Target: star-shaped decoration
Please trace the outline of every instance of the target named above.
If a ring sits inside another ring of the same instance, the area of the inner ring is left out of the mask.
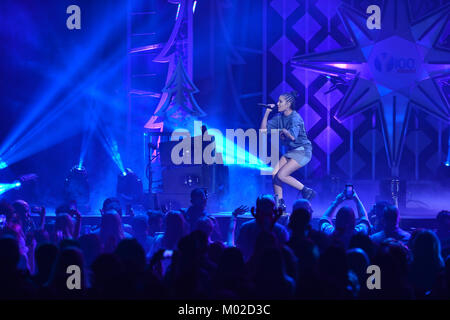
[[[341,121],[372,108],[378,108],[381,118],[387,156],[393,176],[397,176],[411,108],[418,108],[446,122],[450,122],[450,112],[449,103],[442,91],[442,85],[446,79],[450,79],[450,50],[447,44],[450,31],[449,13],[450,5],[446,5],[416,21],[411,21],[411,13],[408,1],[385,0],[381,8],[381,29],[369,30],[366,24],[368,15],[343,4],[338,11],[352,42],[352,46],[330,51],[297,56],[292,59],[292,66],[316,71],[334,78],[340,78],[348,86],[334,116]]]

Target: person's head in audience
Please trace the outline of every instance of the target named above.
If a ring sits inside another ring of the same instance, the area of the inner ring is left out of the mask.
[[[74,226],[72,219],[69,214],[65,213],[61,213],[56,216],[55,223],[55,233],[54,237],[56,241],[59,241],[65,239],[73,238]]]
[[[336,215],[335,225],[336,231],[343,234],[352,233],[354,229],[355,225],[355,215],[354,211],[351,207],[347,206],[342,206],[338,211]]]
[[[310,229],[311,212],[306,209],[306,208],[299,207],[295,209],[294,209],[289,219],[289,221],[288,226],[291,231],[292,229],[292,236],[305,236],[307,231]]]
[[[208,257],[211,261],[217,265],[218,265],[221,257],[226,247],[222,242],[216,241],[214,242],[210,242],[208,248]]]
[[[438,268],[442,267],[444,264],[441,254],[440,242],[438,238],[434,232],[430,230],[423,229],[419,229],[414,232],[411,238],[410,243],[410,247],[414,264],[434,266]]]
[[[360,285],[365,285],[365,281],[367,277],[366,271],[368,266],[369,266],[370,262],[369,258],[364,250],[357,248],[353,248],[348,250],[347,251],[347,262],[349,270],[352,270],[358,278]]]
[[[97,297],[102,298],[128,298],[123,290],[124,282],[122,279],[124,268],[120,259],[115,253],[105,253],[98,256],[91,265],[92,275],[92,286],[96,293]]]
[[[191,205],[188,209],[185,215],[187,223],[191,231],[195,228],[197,221],[202,217],[206,215],[205,211],[207,203],[207,194],[205,189],[201,188],[196,188],[191,191]]]
[[[43,243],[38,245],[35,252],[35,263],[36,271],[35,269],[38,284],[42,285],[48,281],[54,264],[57,258],[58,254],[58,247],[51,243]]]
[[[356,233],[351,237],[349,245],[349,249],[354,249],[358,248],[363,250],[367,255],[370,261],[372,259],[375,253],[376,248],[374,244],[370,238],[370,236],[362,233]]]
[[[63,239],[63,240],[59,242],[58,247],[59,245],[59,250],[61,251],[67,248],[71,248],[72,247],[77,248],[81,250],[81,248],[80,244],[78,240],[71,238],[67,238],[69,239]]]
[[[12,218],[13,220],[14,214],[14,209],[7,201],[3,200],[1,201],[0,202],[0,215],[4,215],[6,220],[6,224],[11,221]]]
[[[82,236],[78,239],[79,244],[84,256],[86,265],[88,267],[90,267],[93,262],[101,252],[102,250],[102,245],[99,237],[97,234],[91,233],[93,234],[86,234]]]
[[[31,213],[29,204],[26,201],[22,200],[15,200],[12,205],[14,209],[15,215],[16,218],[18,223],[23,226],[31,221]]]
[[[268,230],[272,227],[275,221],[276,217],[276,204],[275,200],[273,196],[269,194],[261,195],[257,198],[256,205],[256,210],[254,214],[257,223],[264,228]]]
[[[322,292],[325,296],[325,298],[336,298],[345,297],[348,293],[348,265],[345,250],[340,246],[331,245],[331,246],[327,248],[319,258],[319,271],[322,283]]]
[[[294,202],[292,212],[293,212],[298,209],[303,209],[307,210],[310,214],[312,217],[313,209],[310,202],[308,200],[304,199],[299,199]]]
[[[153,236],[155,233],[164,231],[163,230],[164,217],[163,214],[159,211],[149,211],[148,213],[147,211],[148,219],[149,231],[149,235]]]
[[[371,210],[368,214],[368,217],[373,229],[373,232],[377,232],[381,231],[382,227],[381,224],[383,213],[385,208],[391,205],[388,201],[386,201],[382,200],[375,203]]]
[[[206,216],[204,217],[203,217],[198,220],[194,229],[194,231],[197,230],[203,231],[206,235],[208,239],[208,242],[211,242],[211,236],[213,232],[214,228],[214,223],[211,218],[210,218]]]
[[[56,263],[49,280],[48,285],[54,292],[58,296],[76,296],[80,294],[86,290],[86,277],[85,266],[84,262],[83,255],[80,249],[76,247],[66,247],[60,251],[56,261]],[[68,268],[74,266],[78,266],[80,273],[80,289],[76,290],[70,290],[67,285],[68,281],[68,276],[67,272]]]
[[[175,211],[171,211],[167,213],[165,220],[165,230],[163,238],[163,244],[164,248],[172,250],[176,247],[179,240],[185,235],[186,231],[186,223],[183,216],[180,212]]]
[[[255,243],[252,259],[255,261],[258,257],[265,249],[270,248],[278,247],[278,242],[274,234],[268,230],[264,230],[258,233]]]
[[[12,224],[6,228],[2,230],[2,236],[6,236],[14,238],[17,242],[19,247],[19,251],[22,256],[25,257],[29,250],[26,244],[25,234],[24,233],[20,224]]]
[[[24,299],[32,294],[30,286],[31,284],[30,280],[28,276],[29,272],[25,257],[21,252],[20,245],[17,240],[12,234],[4,233],[0,236],[0,299]]]
[[[450,254],[445,260],[445,272],[447,284],[447,290],[450,290]],[[450,292],[449,293],[450,295]]]
[[[429,292],[432,292],[437,280],[438,276],[444,269],[444,262],[441,255],[440,242],[435,233],[430,230],[422,229],[416,229],[413,233],[409,242],[409,246],[411,250],[411,256],[412,256],[409,268],[409,278],[414,288],[414,291],[416,298],[421,299],[426,298]]]
[[[45,243],[50,241],[50,236],[47,230],[43,229],[40,229],[36,230],[32,233],[35,240],[37,244]]]
[[[202,188],[195,188],[195,189],[191,191],[191,202],[192,206],[199,209],[200,210],[204,211],[206,207],[207,203],[207,195],[204,189]]]
[[[137,276],[144,271],[146,264],[146,256],[145,252],[143,248],[136,239],[122,239],[119,243],[114,253],[120,258],[127,273],[132,275]]]
[[[121,218],[118,213],[107,211],[102,216],[100,230],[100,240],[102,244],[104,252],[112,252],[116,247],[120,240],[124,238],[124,233],[121,221]]]
[[[69,214],[70,212],[70,206],[67,204],[62,204],[58,206],[55,210],[55,215],[57,216],[61,214]]]
[[[102,209],[100,210],[102,215],[106,213],[116,213],[120,216],[122,216],[122,207],[119,199],[114,197],[111,197],[104,200]]]
[[[175,281],[173,287],[173,294],[178,298],[207,298],[209,292],[210,280],[213,274],[210,268],[212,265],[207,254],[208,244],[206,235],[201,231],[197,230],[192,232],[188,235],[180,239],[178,243],[177,248],[172,259]]]
[[[17,267],[20,259],[20,255],[19,246],[17,240],[11,235],[2,235],[0,238],[0,276],[1,278],[9,276],[13,273],[17,271]]]
[[[438,232],[444,232],[446,233],[450,232],[450,211],[444,210],[443,210],[439,212],[436,218],[437,222]]]
[[[148,234],[148,217],[145,215],[137,215],[133,217],[132,224],[133,233],[135,237],[146,237]]]
[[[238,248],[234,247],[229,247],[224,250],[219,261],[217,273],[221,275],[228,274],[243,275],[245,268],[245,264],[243,256],[241,252]]]
[[[409,299],[412,297],[412,293],[408,278],[408,249],[399,241],[391,239],[383,242],[379,247],[372,262],[371,263],[379,267],[381,272],[381,286],[382,290],[371,290],[370,295],[381,295],[382,298],[389,299]]]
[[[180,239],[178,245],[178,249],[182,252],[184,256],[193,261],[198,258],[206,255],[208,246],[207,236],[203,231],[197,230],[192,232],[188,235]]]
[[[385,208],[383,212],[381,225],[383,230],[388,231],[392,231],[397,229],[399,224],[399,211],[397,207],[392,205],[385,207]]]
[[[265,299],[269,298],[276,299],[288,299],[292,297],[295,291],[295,282],[286,272],[286,268],[280,248],[274,247],[268,247],[262,251],[257,260],[255,275],[255,280],[256,292],[259,297]]]
[[[206,235],[202,231],[198,230],[192,232],[186,236],[182,237],[179,241],[177,247],[178,250],[177,259],[179,263],[179,272],[182,274],[186,272],[190,274],[195,270],[199,272],[201,267],[206,265],[210,263],[207,253],[208,253],[208,243]],[[197,284],[192,283],[187,285],[184,289],[192,290],[196,285],[199,285],[198,281]],[[199,280],[197,279],[192,279],[194,282]],[[208,270],[203,270],[206,272]],[[191,287],[192,284],[194,287]]]

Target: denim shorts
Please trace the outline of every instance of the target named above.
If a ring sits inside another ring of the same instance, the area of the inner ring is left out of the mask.
[[[312,148],[305,148],[304,146],[289,150],[288,152],[283,155],[285,158],[289,159],[293,159],[302,167],[309,163],[312,157]]]

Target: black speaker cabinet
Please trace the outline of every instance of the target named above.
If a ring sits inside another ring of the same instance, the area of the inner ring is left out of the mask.
[[[208,206],[219,206],[220,201],[225,194],[227,194],[229,188],[228,183],[228,167],[221,165],[181,165],[177,166],[170,166],[163,168],[162,175],[162,193],[158,194],[158,201],[160,205],[168,204],[172,209],[176,210],[182,207],[188,207],[190,204],[190,194],[193,189],[198,188],[206,188],[208,196]],[[216,210],[216,208],[210,208]]]
[[[228,190],[228,167],[223,165],[182,165],[178,166],[171,166],[163,168],[162,173],[163,193],[185,193],[197,188],[206,188],[209,193],[216,193],[225,194]]]

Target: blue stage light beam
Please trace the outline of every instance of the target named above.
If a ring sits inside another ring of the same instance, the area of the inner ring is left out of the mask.
[[[1,195],[6,192],[13,189],[17,189],[21,187],[21,182],[17,181],[16,181],[12,183],[0,183],[0,195]]]
[[[215,135],[213,130],[207,133],[215,137],[216,147],[215,152],[222,154],[224,164],[230,166],[239,166],[257,170],[267,171],[269,172],[273,169],[265,163],[255,155],[245,149],[245,144],[243,148],[233,140],[228,139],[225,135]]]
[[[229,166],[236,166],[245,167],[251,169],[266,171],[271,172],[272,168],[266,164],[260,159],[255,155],[241,147],[233,141],[226,138],[224,138],[225,142],[224,163]],[[232,154],[235,156],[229,162],[225,154]]]
[[[195,13],[196,8],[197,4],[197,0],[194,0],[193,7],[193,13]]]
[[[87,129],[84,131],[83,136],[78,167],[78,168],[82,168],[83,166],[85,157],[94,133],[96,128],[100,113],[99,110],[97,110],[95,101],[92,97],[92,103],[90,107],[89,115],[87,123]]]
[[[127,175],[119,152],[118,145],[117,141],[110,130],[106,126],[103,121],[100,120],[98,126],[98,131],[97,129],[99,139],[106,152],[107,152],[122,174]]]
[[[113,132],[100,115],[103,114],[107,114],[110,112],[120,112],[120,110],[124,110],[123,107],[123,102],[116,98],[115,96],[108,94],[101,90],[93,90],[92,95],[96,102],[98,106],[96,111],[97,117],[97,136],[103,147],[107,153],[109,155],[120,171],[125,177],[126,171],[122,161],[118,146],[118,143]]]
[[[122,64],[117,61],[121,56],[118,52],[116,54],[105,61],[95,70],[89,73],[89,76],[76,87],[59,103],[53,108],[52,112],[48,112],[46,116],[42,119],[18,141],[11,147],[15,149],[32,137],[38,132],[45,128],[59,116],[73,106],[73,104],[83,97],[86,90],[108,77],[113,72]],[[122,63],[125,61],[122,57]]]
[[[38,91],[43,93],[41,96],[37,97],[35,102],[29,105],[27,116],[12,130],[0,146],[0,155],[4,154],[7,150],[11,149],[11,146],[32,127],[34,123],[51,104],[56,97],[74,82],[74,78],[91,62],[92,58],[103,50],[104,44],[108,37],[115,33],[116,29],[120,26],[127,16],[125,12],[119,12],[111,10],[105,17],[102,17],[103,24],[97,27],[90,40],[84,45],[78,49],[68,50],[68,54],[64,56],[64,60],[67,64],[67,68],[61,71],[55,76],[55,80],[49,84],[47,88],[43,88]],[[69,56],[70,52],[73,55]]]
[[[123,65],[126,60],[119,52],[100,65],[98,69],[93,71],[82,83],[73,90],[44,117],[26,134],[19,140],[1,156],[6,163],[10,165],[40,151],[48,148],[78,133],[82,128],[79,123],[71,116],[66,119],[63,116],[69,111],[73,112],[73,108],[76,103],[80,101],[93,86],[108,78],[109,75],[114,72]]]
[[[5,161],[0,158],[0,170],[4,169],[8,167],[8,165]]]

